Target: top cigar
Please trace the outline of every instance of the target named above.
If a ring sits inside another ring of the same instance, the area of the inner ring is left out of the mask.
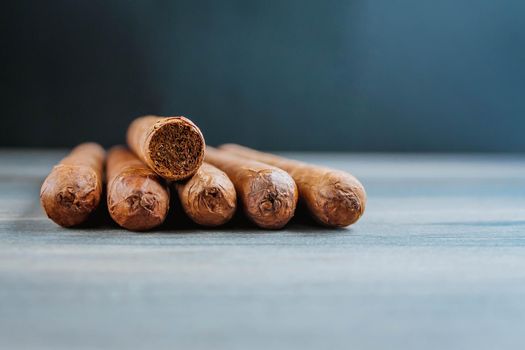
[[[127,143],[131,150],[146,164],[161,177],[173,181],[185,179],[195,174],[204,159],[205,141],[200,129],[190,120],[182,116],[170,117],[162,117],[149,115],[135,119],[130,125],[127,132]]]

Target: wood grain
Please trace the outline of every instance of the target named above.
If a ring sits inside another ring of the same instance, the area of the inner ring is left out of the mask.
[[[306,218],[299,218],[282,231],[266,232],[244,223],[209,230],[190,225],[175,230],[164,227],[152,233],[136,235],[117,228],[102,216],[99,226],[63,230],[45,217],[38,204],[38,189],[44,177],[65,152],[1,150],[0,155],[0,345],[2,349],[318,349],[350,348],[361,349],[469,349],[518,348],[522,346],[525,314],[525,157],[513,156],[287,154],[291,157],[350,171],[362,180],[370,196],[366,215],[350,229],[332,230],[310,225]]]

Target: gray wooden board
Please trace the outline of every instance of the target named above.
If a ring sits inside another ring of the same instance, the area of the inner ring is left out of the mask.
[[[290,156],[351,171],[363,181],[370,197],[364,218],[351,228],[336,230],[319,228],[301,217],[281,231],[261,231],[239,218],[234,224],[212,231],[186,224],[177,226],[181,216],[175,212],[169,225],[153,233],[137,234],[118,229],[103,216],[93,225],[77,229],[61,229],[46,218],[39,207],[38,194],[41,181],[64,152],[27,150],[5,150],[0,152],[0,349],[8,349],[336,349],[481,349],[524,348],[525,340],[525,157],[489,155],[396,155],[294,154]]]

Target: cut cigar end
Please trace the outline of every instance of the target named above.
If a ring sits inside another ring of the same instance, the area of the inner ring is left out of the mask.
[[[44,182],[41,189],[40,196],[41,204],[49,218],[58,224],[64,227],[69,227],[77,225],[85,221],[90,214],[97,208],[100,200],[100,182],[95,172],[88,167],[78,166],[64,166],[60,165],[55,167],[51,173]]]
[[[204,139],[199,129],[190,121],[185,118],[176,117],[159,121],[154,127],[154,131],[151,135],[148,145],[148,152],[147,157],[151,160],[150,164],[155,172],[167,179],[172,180],[179,180],[187,178],[193,175],[198,169],[204,158],[204,150],[205,148]]]
[[[248,212],[248,216],[259,226],[263,228],[274,229],[283,228],[294,215],[298,197],[297,188],[293,180],[284,171],[272,169],[267,171],[258,171],[251,182],[251,188],[245,193],[249,193],[248,202],[245,206],[245,210]]]

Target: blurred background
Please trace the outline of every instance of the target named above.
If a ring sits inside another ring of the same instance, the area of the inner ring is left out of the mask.
[[[2,36],[0,93],[2,121],[0,147],[65,147],[87,140],[99,141],[106,146],[124,142],[125,128],[134,117],[145,114],[187,115],[201,127],[209,144],[236,142],[268,150],[456,152],[525,152],[525,2],[521,0],[446,0],[248,1],[244,0],[162,1],[99,0],[60,1],[22,0],[4,4],[1,16]]]

